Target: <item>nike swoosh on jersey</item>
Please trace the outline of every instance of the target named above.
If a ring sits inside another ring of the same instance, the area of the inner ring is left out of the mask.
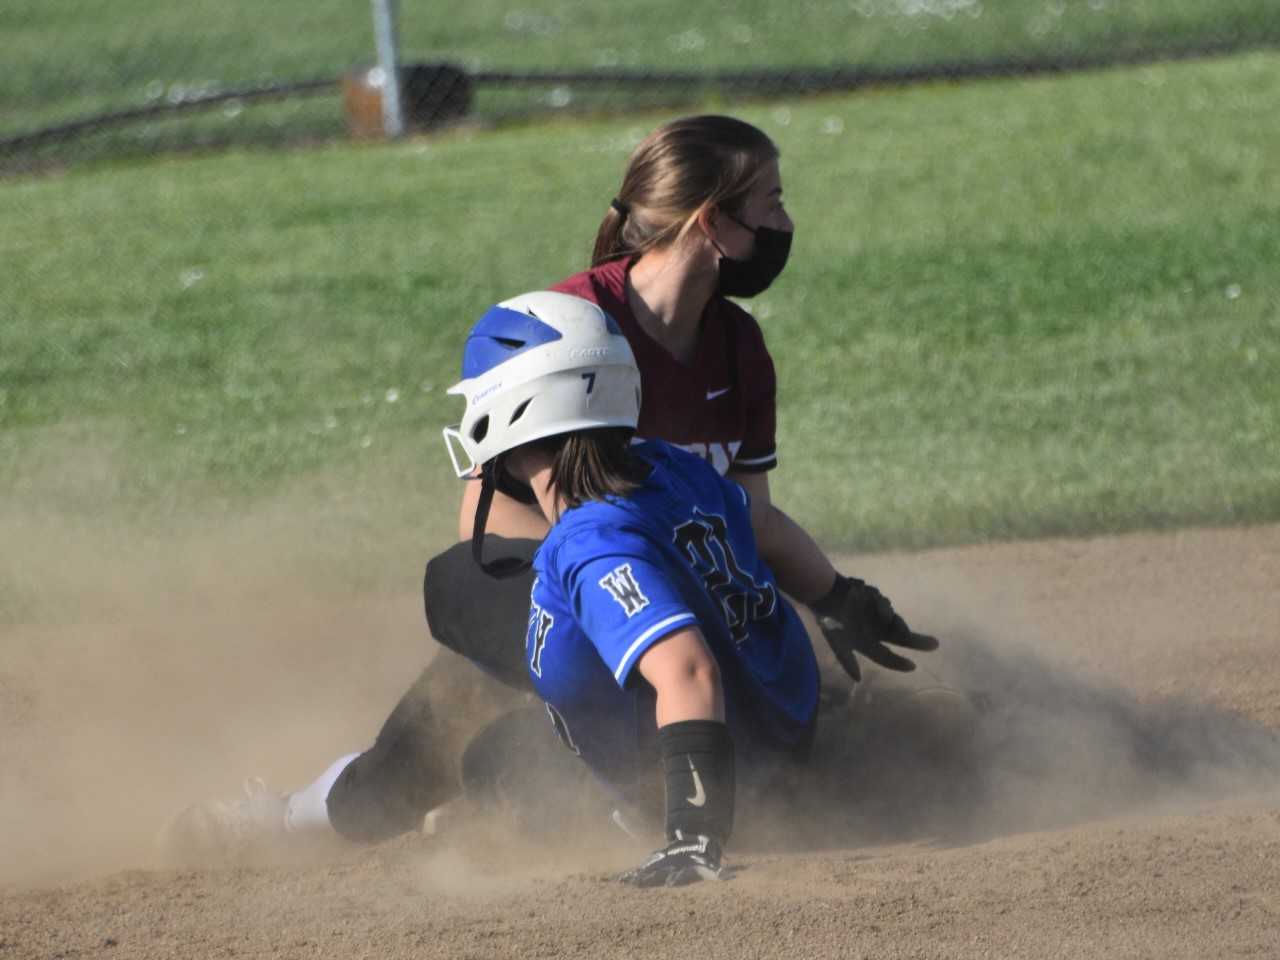
[[[700,776],[694,765],[691,757],[687,757],[687,759],[694,783],[695,791],[693,796],[686,798],[687,802],[694,807],[703,807],[706,802],[706,796]]]
[[[732,387],[731,386],[719,389],[709,390],[706,393],[706,400],[712,400],[724,395],[731,391]]]

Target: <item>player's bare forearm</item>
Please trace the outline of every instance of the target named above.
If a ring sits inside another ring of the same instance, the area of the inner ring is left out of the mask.
[[[743,473],[730,471],[729,477],[746,489],[751,498],[751,520],[759,551],[771,568],[781,589],[800,602],[812,604],[827,595],[835,581],[837,571],[815,540],[797,522],[771,502],[768,475],[764,473]]]
[[[836,570],[824,552],[807,532],[783,511],[770,504],[763,508],[768,515],[761,523],[765,530],[765,539],[759,541],[761,552],[775,574],[779,585],[786,593],[803,603],[812,604],[827,594],[835,580]]]
[[[671,634],[647,650],[637,662],[637,669],[656,691],[656,721],[658,727],[689,720],[711,720],[724,722],[723,696],[718,667],[698,628],[687,628]]]

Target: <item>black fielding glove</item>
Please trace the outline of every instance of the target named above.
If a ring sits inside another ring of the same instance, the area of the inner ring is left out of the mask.
[[[726,725],[717,721],[695,720],[668,724],[658,730],[666,783],[666,818],[667,846],[654,852],[645,862],[616,878],[621,882],[638,887],[681,886],[700,881],[720,879],[722,846],[732,832],[735,786],[734,747]]]
[[[914,633],[879,590],[863,581],[837,574],[835,584],[826,596],[813,605],[821,629],[840,664],[855,681],[861,681],[861,672],[855,653],[860,653],[884,668],[905,672],[916,669],[913,661],[890,650],[886,644],[922,651],[936,650],[939,642],[932,636]]]

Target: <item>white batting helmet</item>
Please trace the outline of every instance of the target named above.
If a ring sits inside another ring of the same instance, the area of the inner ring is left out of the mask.
[[[542,291],[523,294],[491,307],[472,328],[463,351],[462,380],[447,391],[467,399],[461,425],[443,429],[444,439],[455,471],[461,478],[498,455],[530,441],[586,429],[637,426],[640,404],[640,378],[630,346],[614,320],[595,303],[564,293]],[[454,445],[459,445],[468,463],[459,458]]]

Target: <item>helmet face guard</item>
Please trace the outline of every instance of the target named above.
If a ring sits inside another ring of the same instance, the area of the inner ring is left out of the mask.
[[[503,453],[535,440],[591,429],[637,426],[640,405],[640,377],[629,345],[615,322],[597,305],[569,294],[543,291],[521,295],[490,308],[473,327],[464,349],[461,380],[447,392],[465,397],[466,405],[461,424],[443,429],[444,440],[455,474],[466,478],[482,467],[482,493],[472,542],[478,559],[494,483],[492,461]]]
[[[471,459],[459,427],[444,427],[442,433],[450,460],[456,475],[460,478],[466,478],[473,475],[478,465]],[[468,460],[464,463],[459,459],[458,452]]]

